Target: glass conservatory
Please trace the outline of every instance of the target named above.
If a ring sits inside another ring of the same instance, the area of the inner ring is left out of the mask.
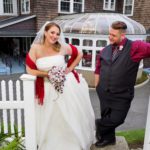
[[[146,31],[143,25],[133,20],[122,14],[112,13],[80,13],[82,14],[77,14],[67,15],[56,17],[53,21],[59,24],[61,27],[65,37],[66,42],[77,46],[79,50],[83,51],[83,56],[82,60],[76,69],[90,71],[90,72],[95,70],[96,59],[99,53],[99,51],[103,49],[109,42],[108,36],[109,32],[109,28],[114,21],[124,21],[127,25],[127,37],[132,40],[145,40],[146,38]],[[142,68],[142,62],[141,64],[140,68],[141,66]]]

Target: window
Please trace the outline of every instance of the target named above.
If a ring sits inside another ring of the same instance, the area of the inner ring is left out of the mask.
[[[59,8],[58,6],[59,10],[59,13],[76,13],[83,12],[84,8],[84,0],[59,0]]]
[[[34,38],[30,37],[25,37],[23,38],[22,39],[22,49],[23,55],[27,55],[26,54],[30,48],[32,41],[33,43]]]
[[[3,3],[4,13],[13,13],[13,1],[11,0],[3,0]]]
[[[4,15],[16,15],[17,13],[17,1],[15,0],[3,0],[2,3],[2,8],[0,12]]]
[[[133,14],[133,12],[134,0],[124,0],[124,5],[123,14],[127,15],[128,16],[132,16]]]
[[[83,40],[83,46],[93,46],[93,41],[91,40]]]
[[[30,13],[30,0],[21,0],[21,12],[22,14],[26,14]]]
[[[61,2],[60,6],[61,6],[60,10],[63,12],[70,12],[70,0],[61,0]]]
[[[78,45],[79,47],[80,43],[79,39],[72,39],[72,44],[74,45]]]
[[[96,43],[96,47],[105,47],[107,45],[107,41],[103,40],[97,40]]]
[[[65,42],[69,44],[69,38],[65,38]]]
[[[73,11],[79,13],[77,12],[82,12],[82,0],[74,0],[73,9]]]
[[[92,67],[92,50],[83,50],[82,64],[83,67]]]
[[[104,10],[115,10],[115,8],[116,0],[104,0],[103,7]]]

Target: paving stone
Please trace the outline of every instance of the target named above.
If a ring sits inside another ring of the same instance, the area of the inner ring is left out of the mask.
[[[97,148],[93,145],[92,144],[91,150],[129,150],[128,144],[127,143],[124,137],[120,136],[117,136],[116,139],[116,144],[114,145],[107,146],[103,148]]]

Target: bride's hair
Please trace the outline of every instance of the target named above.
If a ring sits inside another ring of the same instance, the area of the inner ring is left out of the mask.
[[[44,31],[48,31],[50,28],[54,26],[58,28],[59,29],[59,33],[61,33],[61,29],[59,25],[53,22],[49,22],[51,23],[48,23],[45,27]],[[53,49],[58,52],[60,51],[61,45],[58,40],[54,45],[53,43]],[[44,43],[45,40],[45,35],[43,41]]]

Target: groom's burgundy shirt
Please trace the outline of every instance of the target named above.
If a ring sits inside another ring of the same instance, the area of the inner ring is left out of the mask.
[[[131,45],[130,56],[132,61],[135,62],[139,62],[143,59],[149,57],[150,57],[150,43],[142,42],[144,41],[136,40],[138,41],[133,41]],[[100,74],[100,70],[101,66],[100,58],[101,52],[104,50],[100,51],[99,57],[98,58],[96,62],[97,62],[95,72],[95,74]],[[126,44],[127,39],[126,38],[120,42],[117,46],[124,46],[125,42]]]

